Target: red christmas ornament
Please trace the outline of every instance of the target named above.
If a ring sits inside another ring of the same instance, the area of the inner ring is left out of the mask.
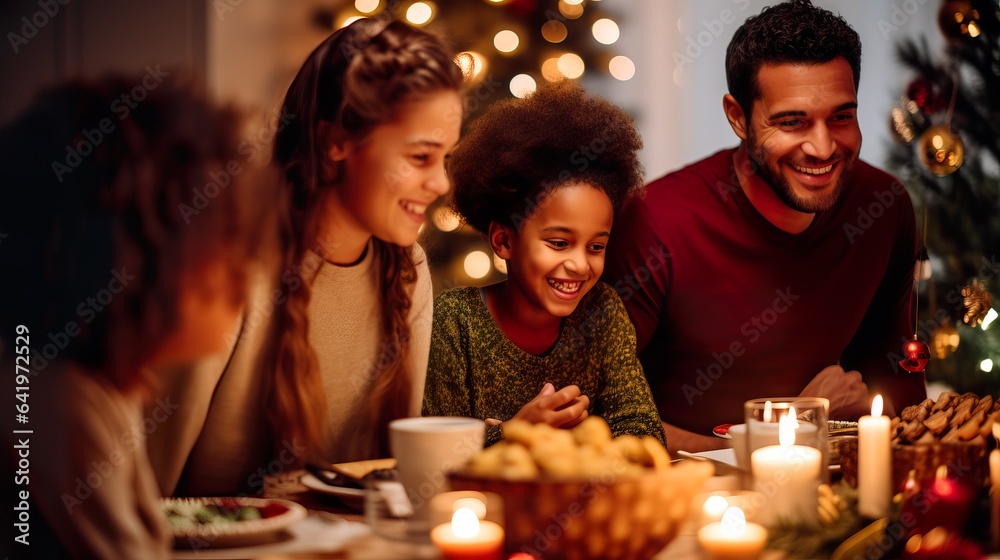
[[[910,340],[904,344],[902,352],[903,358],[898,364],[908,372],[915,373],[923,372],[930,359],[930,350],[927,344],[919,340]]]
[[[926,114],[933,114],[945,108],[946,101],[940,93],[939,89],[925,78],[918,78],[909,84],[907,88],[906,96],[915,102],[920,109]]]

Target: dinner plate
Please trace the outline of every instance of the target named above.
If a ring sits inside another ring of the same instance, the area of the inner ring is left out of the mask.
[[[713,430],[713,435],[725,439],[732,439],[732,435],[728,434],[729,429],[735,424],[730,423],[728,424],[723,424],[716,426]]]
[[[311,490],[318,492],[335,496],[339,498],[347,505],[355,507],[363,507],[365,495],[365,489],[360,489],[329,485],[320,480],[310,473],[305,473],[300,480],[301,484]]]
[[[170,524],[176,546],[197,549],[217,547],[229,547],[248,546],[276,540],[284,529],[306,517],[308,512],[303,506],[287,500],[240,497],[201,497],[197,498],[162,498],[163,509],[169,520],[171,511],[178,513],[183,517],[192,517],[205,506],[242,507],[252,507],[258,509],[263,517],[259,519],[202,523],[195,521],[188,523],[171,521]]]

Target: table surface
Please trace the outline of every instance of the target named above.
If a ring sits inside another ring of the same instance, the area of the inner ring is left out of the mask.
[[[352,541],[344,548],[336,552],[316,554],[260,557],[260,560],[325,559],[381,560],[416,559],[436,560],[442,557],[433,545],[394,541],[370,533]],[[327,517],[335,516],[346,521],[365,523],[362,513],[349,511],[334,497],[312,492],[297,481],[305,471],[293,471],[267,481],[266,497],[289,499],[298,502],[313,512],[325,512]],[[687,525],[662,552],[655,556],[655,560],[697,560],[706,559],[697,542],[694,525]],[[764,551],[759,560],[782,560],[786,556],[780,551]]]
[[[371,533],[353,540],[336,552],[286,555],[257,556],[258,560],[347,559],[360,560],[399,560],[403,559],[428,560],[439,560],[442,556],[433,545],[390,540]],[[312,515],[320,515],[329,520],[365,523],[364,517],[360,512],[348,509],[335,497],[311,491],[298,481],[306,471],[293,471],[266,479],[265,497],[280,498],[296,501],[308,509]],[[693,523],[688,523],[665,549],[655,556],[653,560],[708,560],[698,544]],[[784,552],[766,549],[757,560],[783,560],[787,557]],[[727,477],[715,476],[709,484],[727,486],[729,482],[723,482]],[[1000,560],[1000,554],[987,555],[987,560]],[[723,489],[712,487],[705,490]]]

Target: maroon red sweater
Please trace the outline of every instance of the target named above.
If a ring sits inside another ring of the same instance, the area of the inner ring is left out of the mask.
[[[640,357],[663,421],[706,436],[719,423],[743,421],[742,403],[751,398],[798,395],[808,382],[825,367],[839,362],[845,370],[858,369],[871,390],[891,399],[897,410],[925,398],[924,375],[908,373],[897,366],[901,344],[913,335],[912,284],[918,245],[912,202],[898,179],[859,160],[840,201],[830,210],[817,214],[809,228],[799,234],[789,234],[772,225],[754,208],[736,179],[730,148],[650,183],[643,198],[629,200],[615,222],[604,279],[618,291],[636,328]]]

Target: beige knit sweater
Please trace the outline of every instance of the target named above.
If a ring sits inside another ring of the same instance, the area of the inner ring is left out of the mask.
[[[279,285],[258,285],[252,292],[237,335],[234,349],[182,371],[172,372],[164,391],[175,399],[180,409],[150,436],[148,448],[161,490],[166,495],[231,495],[262,490],[264,475],[282,473],[313,452],[286,441],[270,442],[262,394],[269,353],[277,336],[271,319],[289,291],[299,288],[296,280],[311,282],[312,292],[308,313],[310,340],[317,353],[327,402],[327,461],[338,462],[373,458],[377,455],[372,428],[362,421],[366,413],[368,396],[381,353],[397,351],[379,343],[379,300],[376,279],[379,267],[371,245],[361,263],[348,267],[335,266],[310,254],[317,267],[303,266],[302,271],[286,271]],[[424,388],[431,332],[432,287],[424,250],[414,244],[417,275],[409,321],[411,332],[409,352],[415,380],[410,414],[418,416]]]
[[[31,466],[25,470],[30,492],[30,548],[26,548],[26,557],[108,559],[126,558],[167,559],[171,538],[143,441],[145,430],[170,413],[171,404],[155,398],[144,417],[140,396],[121,392],[102,376],[89,374],[67,363],[53,362],[31,380],[30,424],[16,426],[33,430],[32,434],[9,434],[0,438],[11,454],[24,453]],[[17,463],[13,462],[7,472],[15,473]],[[15,542],[9,550],[22,547]]]

